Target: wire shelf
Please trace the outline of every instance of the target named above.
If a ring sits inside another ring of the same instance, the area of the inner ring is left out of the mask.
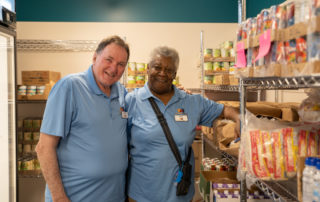
[[[282,185],[278,182],[274,181],[267,181],[257,180],[255,184],[265,193],[274,201],[279,202],[283,202],[294,201],[292,202],[298,201],[297,196],[291,193],[286,187]],[[295,184],[296,186],[296,182],[291,182]]]
[[[44,52],[90,52],[95,50],[99,42],[100,41],[92,40],[35,40],[19,39],[21,40],[17,40],[17,50],[22,51]]]
[[[238,164],[238,162],[237,158],[231,155],[226,152],[219,149],[211,140],[206,137],[206,135],[203,135],[203,140],[212,148],[221,154],[224,158],[228,159],[229,163],[229,164],[234,166]]]
[[[239,86],[237,85],[212,85],[204,84],[204,90],[222,91],[235,92],[239,92]]]
[[[273,77],[251,78],[246,78],[242,79],[243,85],[249,89],[260,89],[273,90],[290,89],[307,88],[316,87],[320,87],[320,75],[312,75],[310,76],[288,77]]]

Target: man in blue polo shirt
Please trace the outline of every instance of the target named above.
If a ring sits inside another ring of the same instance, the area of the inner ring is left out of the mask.
[[[126,127],[127,121],[122,113],[124,106],[124,98],[126,91],[118,81],[124,72],[129,56],[129,47],[119,36],[114,36],[101,41],[96,50],[93,57],[93,63],[87,71],[67,76],[60,80],[52,89],[48,99],[42,123],[40,139],[36,149],[46,183],[46,201],[105,202],[117,202],[125,200],[125,174],[127,166],[127,144]]]

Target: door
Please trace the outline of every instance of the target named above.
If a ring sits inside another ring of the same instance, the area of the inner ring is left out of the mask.
[[[12,202],[16,202],[16,142],[15,133],[16,129],[15,118],[15,62],[14,37],[3,32],[1,32],[3,30],[0,26],[0,178],[0,195],[1,201]]]

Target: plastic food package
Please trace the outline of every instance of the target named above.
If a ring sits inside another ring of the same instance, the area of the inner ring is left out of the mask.
[[[308,96],[309,97],[304,100],[303,100],[299,108],[298,113],[302,121],[309,122],[320,122],[320,89],[314,88],[312,89],[310,89],[307,91],[306,92]]]

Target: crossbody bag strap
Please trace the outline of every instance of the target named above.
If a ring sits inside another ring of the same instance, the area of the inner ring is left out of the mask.
[[[148,98],[148,99],[159,121],[164,132],[167,140],[171,149],[171,150],[175,157],[180,167],[182,167],[182,160],[179,151],[175,142],[173,138],[170,130],[168,126],[165,118],[161,112],[158,106],[152,97]]]

